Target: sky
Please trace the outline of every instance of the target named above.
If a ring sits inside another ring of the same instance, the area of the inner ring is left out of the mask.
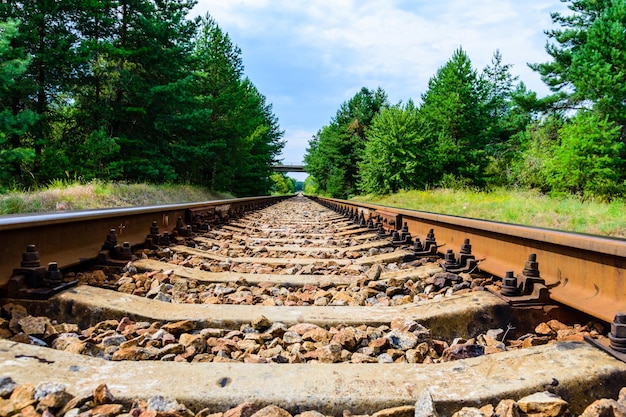
[[[460,46],[464,49],[477,72],[489,65],[496,49],[502,53],[503,63],[512,65],[511,73],[542,97],[549,92],[537,73],[528,68],[527,63],[547,62],[551,59],[544,49],[548,39],[544,31],[554,27],[549,13],[567,11],[560,0],[342,0],[199,0],[190,16],[210,14],[241,50],[245,74],[272,105],[287,142],[280,157],[284,163],[301,163],[310,139],[323,126],[328,125],[342,103],[350,99],[363,87],[374,89],[381,87],[387,94],[391,105],[412,99],[418,104],[430,80]],[[288,175],[301,180],[307,175],[293,173]]]

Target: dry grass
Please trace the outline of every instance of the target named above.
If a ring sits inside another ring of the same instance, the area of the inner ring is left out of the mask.
[[[386,196],[357,196],[354,200],[410,209],[525,225],[591,234],[626,238],[626,201],[618,200],[608,203],[593,201],[582,201],[574,196],[560,197],[550,197],[534,191],[514,191],[501,189],[490,192],[482,192],[467,190],[436,189],[427,191],[408,191]]]
[[[102,208],[140,206],[206,201],[233,197],[227,194],[213,193],[199,187],[179,185],[153,185],[141,184],[107,183],[94,181],[86,183],[55,182],[45,189],[29,192],[11,192],[0,196],[0,215],[23,213],[94,209]]]

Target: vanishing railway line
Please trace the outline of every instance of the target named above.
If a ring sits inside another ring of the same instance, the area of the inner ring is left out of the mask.
[[[74,395],[82,388],[105,383],[128,409],[135,399],[161,395],[175,399],[192,411],[221,412],[242,404],[277,405],[295,415],[310,409],[334,416],[347,412],[365,414],[387,409],[387,415],[428,415],[428,409],[447,416],[464,406],[478,406],[549,390],[565,399],[576,414],[598,397],[614,397],[626,383],[626,364],[622,363],[626,342],[622,311],[626,311],[626,241],[388,208],[337,200],[277,197],[242,199],[200,204],[5,218],[0,221],[0,280],[4,320],[0,328],[0,374],[20,384],[60,381]]]

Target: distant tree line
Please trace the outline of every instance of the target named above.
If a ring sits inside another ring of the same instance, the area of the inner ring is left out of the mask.
[[[609,199],[626,196],[626,6],[625,0],[569,0],[570,14],[553,13],[552,18],[561,28],[545,32],[551,41],[546,46],[552,62],[531,65],[553,92],[542,99],[515,78],[497,50],[490,64],[480,72],[474,69],[465,51],[460,47],[430,80],[420,102],[389,104],[385,91],[363,88],[352,98],[341,105],[333,119],[310,140],[305,159],[307,170],[315,179],[311,189],[336,197],[345,197],[358,193],[388,194],[403,189],[423,189],[434,186],[455,187],[489,187],[494,186],[536,188],[552,193],[571,193],[586,197]]]
[[[271,106],[244,73],[240,50],[210,15],[190,21],[188,15],[196,0],[65,0],[61,1],[11,0],[0,2],[0,165],[0,189],[33,187],[57,179],[102,179],[160,183],[175,182],[201,185],[217,191],[229,191],[239,195],[266,194],[272,186],[272,167],[283,146],[283,135]]]

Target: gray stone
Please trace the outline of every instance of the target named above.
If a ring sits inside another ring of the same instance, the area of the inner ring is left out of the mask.
[[[123,343],[127,340],[125,336],[120,334],[118,334],[109,336],[103,338],[101,344],[105,346],[118,346]]]
[[[302,343],[302,337],[298,334],[294,332],[290,331],[283,333],[283,341],[288,344]]]
[[[491,329],[486,332],[486,336],[487,336],[495,340],[499,340],[505,331],[502,329]]]
[[[394,329],[388,333],[385,337],[389,342],[392,347],[397,349],[406,350],[414,348],[418,342],[418,338],[415,334]]]
[[[163,397],[164,396],[155,396],[148,399],[147,404],[147,410],[153,410],[159,412],[166,412],[177,411],[185,408],[183,405],[179,404],[176,400]]]
[[[272,336],[272,338],[279,337],[283,337],[283,336],[287,331],[287,326],[283,323],[277,322],[277,323],[270,324],[272,325],[264,332]]]
[[[172,298],[170,295],[162,292],[159,292],[154,298],[155,300],[163,302],[167,302],[167,303],[171,302]]]
[[[1,398],[5,398],[9,397],[17,385],[14,380],[10,377],[6,376],[2,377],[0,377],[0,396]]]
[[[66,387],[62,384],[53,382],[44,382],[36,385],[34,397],[37,402],[50,394],[53,394],[61,392],[65,392]]]
[[[373,264],[365,273],[368,279],[373,280],[378,280],[382,272],[382,266],[379,264]]]
[[[439,415],[437,411],[433,400],[431,394],[428,390],[424,390],[419,396],[416,402],[415,407],[415,417],[438,417]]]
[[[377,361],[379,363],[393,363],[393,358],[387,353],[383,353],[379,355],[378,354]]]

